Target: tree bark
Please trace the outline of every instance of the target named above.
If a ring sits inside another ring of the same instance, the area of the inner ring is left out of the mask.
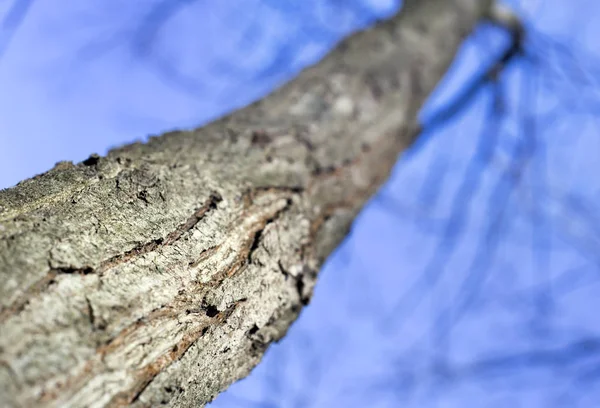
[[[78,165],[63,161],[50,171],[0,193],[0,405],[4,407],[30,407],[203,406],[234,381],[247,375],[260,359],[268,344],[281,338],[309,300],[321,263],[344,237],[356,213],[383,182],[400,154],[418,135],[417,111],[445,72],[462,41],[491,6],[488,0],[424,0],[414,1],[393,18],[345,39],[323,60],[265,98],[197,130],[173,132],[110,151],[106,157],[93,156]]]

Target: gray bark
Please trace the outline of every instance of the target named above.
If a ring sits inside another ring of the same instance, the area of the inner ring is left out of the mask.
[[[393,18],[341,42],[326,58],[265,98],[197,130],[172,132],[111,151],[106,157],[93,156],[77,165],[64,161],[48,172],[0,193],[0,406],[27,407],[203,406],[234,381],[248,375],[270,343],[281,338],[309,300],[321,263],[343,238],[359,209],[385,180],[399,153],[412,143],[419,131],[415,113],[445,72],[462,41],[490,6],[490,1],[474,0],[417,0]]]

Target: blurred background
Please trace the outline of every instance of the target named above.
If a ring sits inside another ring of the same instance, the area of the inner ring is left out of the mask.
[[[600,3],[594,0],[517,0],[506,2],[524,19],[528,32],[524,55],[510,63],[497,82],[469,91],[476,75],[508,45],[503,31],[483,25],[466,41],[456,61],[423,110],[421,118],[427,130],[415,146],[401,156],[389,180],[358,216],[348,237],[325,264],[312,301],[282,341],[270,347],[262,363],[250,375],[219,396],[210,407],[600,407],[600,399],[600,207],[600,24]],[[343,36],[397,11],[401,4],[398,0],[168,0],[120,1],[0,0],[0,189],[47,170],[60,160],[81,161],[94,152],[103,154],[112,147],[178,128],[193,128],[260,97],[324,55]],[[454,101],[462,101],[450,120],[437,124],[436,112]]]

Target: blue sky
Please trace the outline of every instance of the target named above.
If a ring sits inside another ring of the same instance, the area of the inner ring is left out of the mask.
[[[600,341],[596,310],[600,305],[599,267],[600,220],[597,202],[600,197],[598,118],[600,111],[598,79],[600,26],[594,24],[600,5],[591,0],[515,0],[533,33],[528,42],[528,59],[511,65],[497,88],[488,87],[448,123],[425,133],[419,145],[401,157],[389,181],[359,215],[349,236],[325,265],[313,299],[284,340],[269,349],[265,358],[252,374],[218,397],[211,407],[559,407],[600,407]],[[0,189],[46,170],[59,160],[83,161],[91,152],[104,153],[111,147],[177,128],[196,126],[256,98],[322,55],[340,36],[398,8],[397,0],[315,0],[297,1],[261,0],[140,2],[35,0],[8,43],[10,0],[0,3],[0,159]],[[424,123],[466,86],[483,64],[501,50],[505,40],[497,30],[483,28],[472,37],[422,114]]]

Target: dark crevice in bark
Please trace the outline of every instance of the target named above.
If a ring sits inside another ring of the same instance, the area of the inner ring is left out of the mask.
[[[206,203],[195,211],[187,220],[166,236],[166,238],[158,238],[143,244],[137,246],[128,251],[114,256],[102,262],[97,269],[87,266],[82,268],[64,267],[52,268],[50,272],[65,273],[77,273],[81,274],[98,273],[102,273],[109,269],[126,262],[141,255],[154,251],[159,247],[171,245],[177,241],[187,232],[194,228],[201,219],[211,210],[217,208],[217,204],[223,200],[219,193],[213,192]]]
[[[261,187],[256,187],[251,190],[247,195],[251,198],[257,194],[263,193],[274,192],[288,192],[292,194],[302,194],[306,189],[302,186],[259,186]]]
[[[165,245],[169,245],[175,242],[180,239],[182,235],[194,228],[197,224],[204,216],[208,212],[213,209],[217,209],[217,204],[222,201],[222,196],[216,192],[212,192],[207,202],[201,207],[195,211],[192,215],[185,223],[181,225],[174,231],[169,234],[165,240]]]
[[[188,333],[177,343],[172,346],[168,352],[145,366],[137,370],[135,384],[128,390],[115,395],[107,405],[109,407],[116,407],[127,406],[137,401],[156,377],[173,363],[182,359],[193,344],[208,333],[210,329],[224,324],[233,313],[247,299],[239,299],[226,309],[215,314],[207,323]],[[153,318],[149,317],[137,321],[131,326],[123,330],[106,344],[98,348],[97,352],[103,361],[106,355],[116,352],[122,347],[127,346],[127,339],[133,332],[149,322]],[[80,376],[70,378],[50,392],[46,389],[43,393],[49,401],[57,397],[62,386],[66,386],[72,381],[77,382],[81,380]],[[94,359],[90,359],[81,375],[90,377],[94,372]],[[151,312],[158,318],[162,316],[165,312],[164,308]]]
[[[51,269],[50,273],[61,274],[79,274],[84,275],[91,274],[95,272],[93,268],[89,266],[84,267],[80,268],[76,268],[71,266],[66,266],[68,267],[56,267]]]
[[[246,260],[247,264],[252,263],[252,259],[255,251],[259,248],[261,241],[263,232],[268,225],[274,222],[286,211],[290,208],[293,203],[291,198],[287,198],[287,201],[285,207],[278,211],[271,217],[267,219],[264,224],[260,229],[256,231],[252,238],[251,244],[248,249]],[[297,193],[297,189],[290,189],[291,192]]]
[[[91,154],[88,158],[82,161],[82,164],[85,166],[92,166],[98,164],[98,163],[100,160],[100,156],[97,154]]]
[[[82,267],[67,266],[53,267],[49,261],[50,269],[46,276],[28,288],[25,292],[10,305],[0,311],[0,322],[3,322],[9,316],[22,311],[27,305],[31,297],[35,296],[43,292],[48,288],[58,275],[63,274],[78,274],[82,275],[97,274],[101,274],[110,269],[137,257],[154,251],[160,247],[171,245],[177,241],[187,232],[194,228],[198,223],[209,211],[217,208],[217,204],[222,201],[221,195],[214,191],[210,196],[206,203],[196,210],[185,222],[180,225],[165,238],[158,238],[141,245],[139,245],[126,252],[114,256],[100,263],[100,266],[96,269],[89,265]]]
[[[252,240],[250,247],[248,251],[247,258],[246,262],[249,264],[252,263],[252,257],[255,251],[258,249],[261,239],[264,228],[257,231],[256,232],[253,237]],[[265,225],[265,227],[269,224],[269,220],[268,219]]]
[[[304,293],[306,285],[304,281],[305,274],[309,273],[309,269],[305,267],[302,273],[296,276],[292,275],[288,270],[286,270],[280,260],[279,260],[277,264],[280,271],[284,276],[286,281],[290,278],[294,280],[294,284],[300,303],[305,306],[310,302],[310,294],[308,295]]]
[[[139,399],[143,392],[152,382],[158,375],[174,362],[181,360],[193,344],[200,338],[207,334],[210,328],[225,323],[239,305],[246,300],[242,299],[234,303],[225,310],[217,313],[214,317],[216,321],[205,326],[195,334],[191,333],[174,346],[168,354],[166,359],[160,358],[144,367],[140,372],[141,381],[139,381],[137,386],[125,400],[129,405]],[[115,400],[113,404],[109,403],[108,406],[119,405],[123,400],[123,395],[121,395],[118,402]]]
[[[273,139],[271,135],[266,131],[262,130],[256,130],[252,132],[251,143],[254,145],[264,149],[267,146],[271,143]]]
[[[308,304],[310,299],[304,295],[304,290],[305,284],[303,279],[303,275],[301,275],[296,278],[296,288],[300,300],[303,305],[307,305]]]
[[[89,317],[90,324],[93,330],[97,329],[96,328],[95,323],[95,316],[94,312],[93,307],[89,298],[86,296],[85,298],[87,307],[88,319]]]
[[[219,311],[217,307],[213,305],[209,304],[207,304],[202,306],[202,309],[207,317],[212,318],[213,318],[219,314]]]
[[[219,249],[220,245],[220,244],[208,248],[202,251],[197,258],[193,261],[189,262],[189,266],[193,268],[197,267],[200,263],[204,261],[211,256]]]
[[[281,260],[278,260],[277,264],[280,271],[284,276],[285,280],[289,280],[288,279],[290,275],[288,271],[284,268],[281,262]]]
[[[247,335],[250,336],[254,335],[259,329],[257,325],[255,324],[248,330]]]

